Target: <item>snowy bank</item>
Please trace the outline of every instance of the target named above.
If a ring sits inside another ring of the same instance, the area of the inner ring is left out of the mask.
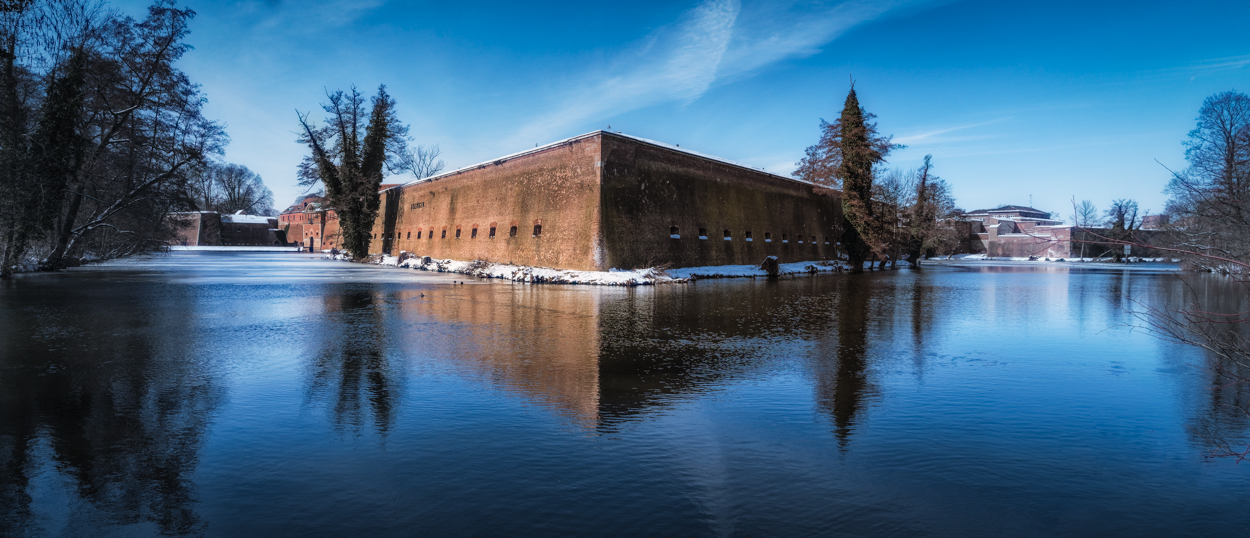
[[[636,270],[584,271],[557,269],[494,263],[482,261],[463,261],[412,256],[402,252],[400,256],[389,256],[371,257],[370,262],[378,265],[421,270],[464,274],[482,278],[493,278],[532,283],[577,284],[615,286],[631,286],[686,282],[703,278],[767,277],[768,273],[758,265],[709,266],[674,269],[649,268]],[[837,262],[825,261],[811,261],[779,264],[779,275],[809,274],[843,272],[848,267]],[[345,255],[329,256],[334,259],[347,259]]]
[[[957,254],[948,257],[940,258],[932,258],[928,260],[934,262],[957,261],[1018,261],[1082,263],[1113,263],[1110,258],[1105,257],[1099,258],[1056,258],[1040,256],[1022,257],[993,257],[982,254]],[[1126,257],[1127,263],[1179,263],[1179,259],[1141,257]]]
[[[964,254],[948,257],[928,259],[926,264],[941,265],[955,267],[972,267],[1001,266],[1051,268],[1064,267],[1074,269],[1157,271],[1175,272],[1182,270],[1179,259],[1131,257],[1124,262],[1117,263],[1107,258],[1059,258],[1033,257],[1029,258],[1017,257],[990,257],[983,254]]]
[[[194,246],[190,246],[174,245],[169,247],[171,251],[232,251],[255,252],[299,252],[303,250],[301,247],[295,246]]]

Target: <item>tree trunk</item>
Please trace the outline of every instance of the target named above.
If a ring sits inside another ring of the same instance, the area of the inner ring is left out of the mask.
[[[57,234],[57,239],[54,249],[40,265],[40,270],[53,271],[60,269],[62,265],[62,260],[67,249],[75,222],[81,205],[82,196],[76,189],[71,194],[69,206]]]

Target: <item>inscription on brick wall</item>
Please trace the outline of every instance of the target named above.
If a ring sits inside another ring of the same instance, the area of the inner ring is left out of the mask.
[[[414,209],[413,210],[422,208],[426,205],[425,204],[424,202],[418,202],[410,204],[410,209]]]

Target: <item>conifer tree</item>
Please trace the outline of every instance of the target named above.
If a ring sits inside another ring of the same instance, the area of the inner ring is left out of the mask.
[[[367,256],[374,222],[380,205],[379,187],[382,182],[386,161],[391,157],[387,146],[397,140],[406,140],[407,128],[399,122],[395,114],[395,101],[386,93],[384,84],[372,100],[372,109],[366,125],[363,97],[354,86],[349,92],[337,91],[328,95],[329,102],[322,107],[330,116],[323,127],[315,128],[309,124],[306,114],[298,116],[305,132],[299,141],[309,145],[312,153],[300,167],[301,182],[306,185],[321,181],[330,204],[335,210],[339,220],[343,247],[357,259]]]
[[[876,116],[862,110],[852,83],[840,118],[833,125],[822,120],[822,138],[817,144],[809,147],[795,175],[827,189],[841,190],[843,220],[840,240],[848,257],[852,272],[863,272],[863,264],[871,253],[884,254],[888,243],[886,230],[871,197],[875,165],[883,162],[890,151],[904,147],[891,143],[891,137],[878,135],[875,123],[870,122]]]

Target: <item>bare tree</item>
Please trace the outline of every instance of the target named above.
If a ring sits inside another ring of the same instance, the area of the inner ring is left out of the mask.
[[[223,213],[233,213],[241,211],[247,214],[270,215],[274,213],[272,192],[265,186],[260,176],[244,166],[228,163],[212,166],[213,183],[220,194],[220,199],[214,209]]]
[[[186,194],[187,171],[203,161],[204,156],[219,151],[226,138],[220,127],[202,117],[203,95],[174,64],[190,48],[183,43],[193,11],[175,8],[171,0],[159,0],[140,21],[103,9],[96,0],[33,0],[0,5],[0,248],[0,277],[36,267],[53,271],[86,257],[101,259],[159,247],[170,230],[165,213],[192,205]]]
[[[1084,200],[1079,203],[1074,203],[1072,217],[1073,222],[1076,228],[1073,230],[1074,236],[1072,239],[1080,244],[1080,257],[1084,260],[1087,239],[1083,230],[1097,226],[1098,222],[1099,211],[1092,201],[1088,200]]]
[[[176,9],[170,2],[162,1],[148,9],[148,16],[140,22],[126,17],[111,18],[102,29],[99,48],[93,53],[86,83],[88,90],[81,132],[86,146],[75,172],[67,182],[68,199],[58,224],[52,249],[39,266],[52,271],[63,266],[63,258],[83,239],[99,231],[111,238],[96,240],[97,258],[123,255],[160,246],[167,223],[163,215],[185,203],[187,172],[210,155],[220,153],[227,139],[221,126],[202,117],[204,98],[186,75],[174,67],[175,62],[191,48],[182,41],[189,32],[188,25],[195,13],[188,9]]]
[[[411,173],[415,179],[423,179],[437,175],[445,168],[445,162],[440,159],[441,151],[438,145],[429,146],[419,145],[411,148],[404,144],[392,150],[395,157],[393,164],[388,163],[388,169],[393,173]]]
[[[188,168],[186,185],[187,189],[186,197],[190,200],[190,206],[201,211],[214,211],[220,198],[216,188],[216,179],[214,166],[207,162]]]
[[[1205,100],[1200,110],[1197,127],[1189,133],[1186,156],[1190,166],[1182,172],[1173,172],[1167,191],[1171,195],[1166,210],[1171,219],[1168,245],[1190,253],[1185,256],[1189,262],[1203,268],[1218,270],[1232,269],[1217,258],[1250,259],[1250,200],[1250,97],[1233,91],[1213,95]]]
[[[914,217],[912,210],[915,203],[915,173],[910,171],[906,172],[898,169],[886,169],[878,172],[872,186],[873,197],[883,208],[882,219],[889,245],[890,266],[894,267],[909,239]]]
[[[1081,227],[1091,227],[1096,226],[1099,212],[1096,206],[1089,200],[1084,200],[1074,206],[1072,217],[1074,224]]]

